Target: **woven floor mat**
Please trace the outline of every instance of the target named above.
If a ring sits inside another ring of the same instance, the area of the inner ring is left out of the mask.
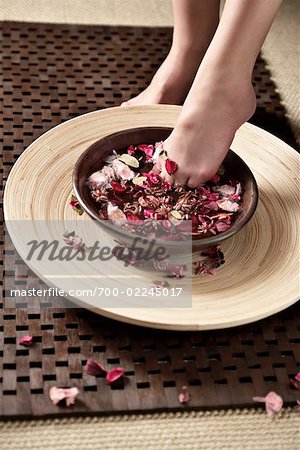
[[[283,397],[287,404],[294,405],[298,392],[290,390],[288,379],[300,370],[300,304],[296,305],[284,312],[254,324],[217,332],[176,332],[152,330],[120,323],[93,314],[84,310],[59,308],[59,304],[53,305],[47,296],[41,304],[33,304],[28,297],[17,305],[9,290],[19,288],[28,289],[43,285],[21,260],[10,243],[4,248],[2,240],[1,247],[4,298],[0,328],[2,371],[0,376],[1,402],[1,413],[4,417],[124,411],[174,410],[182,408],[177,398],[183,384],[188,386],[191,400],[186,409],[253,405],[252,397],[274,390]],[[149,82],[153,73],[165,56],[170,46],[172,31],[168,29],[158,29],[10,23],[3,23],[3,84],[1,88],[4,94],[1,175],[5,181],[13,164],[25,148],[43,132],[63,121],[89,111],[115,105],[141,91]],[[295,141],[285,119],[284,110],[263,61],[259,59],[254,70],[254,82],[258,100],[258,109],[253,119],[254,123],[273,132],[290,144],[295,146]],[[125,368],[127,380],[124,384],[106,386],[102,377],[96,378],[83,374],[82,368],[88,357],[103,361],[109,368],[120,366]],[[63,386],[78,386],[81,393],[74,408],[59,408],[51,404],[48,397],[49,388],[54,385]],[[24,334],[34,335],[34,345],[29,350],[17,344],[17,340]]]

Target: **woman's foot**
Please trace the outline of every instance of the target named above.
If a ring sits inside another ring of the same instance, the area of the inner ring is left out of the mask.
[[[174,130],[164,144],[164,148],[167,152],[169,158],[177,162],[178,166],[177,172],[170,177],[163,166],[161,176],[172,183],[186,184],[193,187],[205,182],[215,175],[224,159],[233,140],[236,130],[252,116],[256,107],[256,96],[250,79],[245,83],[241,77],[233,77],[232,72],[228,78],[220,72],[215,75],[205,70],[202,75],[198,76],[187,98]]]
[[[121,106],[131,106],[157,104],[182,104],[189,91],[192,84],[198,68],[204,53],[196,49],[185,49],[177,50],[172,48],[167,57],[155,74],[149,86],[137,96],[125,102],[123,102]]]

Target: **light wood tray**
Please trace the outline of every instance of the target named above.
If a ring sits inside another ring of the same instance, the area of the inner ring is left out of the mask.
[[[250,124],[245,124],[240,128],[231,147],[249,165],[258,183],[260,198],[258,208],[252,220],[235,236],[227,240],[222,246],[227,263],[218,270],[216,276],[196,276],[193,281],[193,308],[141,308],[137,307],[123,308],[97,308],[97,298],[78,298],[80,304],[105,316],[131,323],[157,328],[187,330],[224,328],[252,322],[280,311],[295,303],[299,297],[298,255],[299,251],[298,208],[298,179],[299,157],[294,150],[274,136]],[[4,213],[13,242],[21,256],[24,251],[22,243],[22,227],[16,232],[9,225],[10,221],[43,220],[77,221],[82,220],[68,205],[72,189],[72,171],[77,158],[91,144],[102,137],[124,129],[146,126],[174,126],[181,107],[160,105],[152,106],[108,109],[87,114],[66,122],[52,129],[33,142],[16,162],[7,181],[4,198]],[[51,280],[41,273],[39,264],[31,263],[29,267],[48,284],[63,289],[62,279]],[[133,277],[136,269],[130,269]]]

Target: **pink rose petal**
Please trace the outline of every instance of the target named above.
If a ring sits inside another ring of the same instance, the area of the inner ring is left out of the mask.
[[[220,176],[219,178],[218,174],[217,174],[213,176],[209,181],[213,183],[213,184],[217,184],[219,180]]]
[[[116,381],[122,377],[123,377],[125,372],[123,368],[113,368],[107,373],[106,378],[106,384],[110,384]]]
[[[296,374],[294,378],[295,380],[300,382],[300,372]]]
[[[217,191],[224,195],[231,195],[235,194],[236,190],[237,189],[233,186],[227,185],[223,185],[214,189],[218,190]]]
[[[66,404],[66,406],[69,406],[75,403],[76,396],[80,393],[77,387],[69,388],[64,388],[52,387],[49,392],[49,394],[50,398],[54,405],[56,405],[63,400],[65,400]]]
[[[237,212],[240,208],[239,204],[233,201],[231,201],[227,199],[220,199],[222,200],[217,200],[217,203],[222,210],[230,212]]]
[[[122,186],[121,184],[116,181],[112,180],[110,183],[112,188],[113,188],[114,191],[119,192],[123,192],[127,189],[126,186]]]
[[[223,222],[218,222],[215,224],[215,228],[216,228],[218,232],[224,232],[228,230],[229,228],[230,230],[230,225]]]
[[[132,145],[130,145],[127,150],[127,153],[132,156],[133,155],[135,151],[135,147]]]
[[[154,147],[155,146],[146,144],[142,144],[138,146],[138,149],[145,152],[146,155],[150,158],[152,158],[154,153]]]
[[[178,171],[178,166],[176,162],[172,160],[168,159],[165,162],[165,167],[168,174],[171,175]]]
[[[113,221],[126,220],[126,216],[123,212],[118,206],[114,206],[110,203],[108,203],[107,210],[108,215],[108,219]]]
[[[188,403],[190,399],[187,386],[182,386],[182,391],[179,395],[178,398],[180,403]]]
[[[33,343],[33,337],[28,335],[27,336],[23,336],[23,337],[19,339],[18,344],[28,347],[30,347]]]
[[[133,179],[135,175],[133,171],[125,164],[121,161],[117,159],[114,159],[112,163],[112,166],[115,176],[120,179],[125,180],[131,180]]]
[[[299,388],[299,386],[296,380],[294,379],[289,379],[290,384],[290,388],[293,389],[298,390]]]
[[[282,409],[283,405],[283,400],[279,395],[272,391],[271,391],[264,397],[253,397],[253,400],[256,401],[265,403],[267,417],[271,419],[273,419],[276,415]]]
[[[107,373],[107,372],[104,366],[100,363],[95,362],[92,358],[89,358],[87,361],[86,365],[84,366],[84,370],[88,375],[95,376],[105,373]]]
[[[88,178],[88,185],[90,189],[96,189],[111,181],[114,177],[114,172],[111,166],[104,166],[101,170],[94,173]]]
[[[219,208],[218,204],[214,201],[209,201],[211,202],[204,203],[205,208],[206,208],[213,211],[217,211]]]

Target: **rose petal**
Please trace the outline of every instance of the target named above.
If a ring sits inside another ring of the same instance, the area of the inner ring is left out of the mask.
[[[121,161],[127,165],[128,165],[134,168],[138,168],[139,166],[139,161],[133,156],[125,153],[120,156],[119,156],[118,160]]]
[[[49,394],[50,398],[54,405],[56,405],[63,400],[67,401],[66,402],[66,406],[69,406],[75,403],[76,396],[80,393],[77,387],[68,388],[64,388],[52,387],[49,392]]]
[[[293,389],[298,390],[299,388],[299,386],[296,380],[294,379],[289,379],[290,384],[290,388]]]
[[[142,220],[137,216],[132,214],[128,214],[130,215],[127,215],[127,220],[130,221],[138,221]]]
[[[220,199],[222,200],[217,200],[217,203],[222,210],[230,212],[237,212],[240,208],[239,204],[233,201],[233,202],[227,199]]]
[[[230,225],[223,222],[217,222],[215,225],[215,227],[219,233],[224,232],[228,230],[229,228],[230,230]]]
[[[296,380],[300,382],[300,372],[296,374],[294,378]]]
[[[146,155],[150,158],[152,158],[154,153],[154,147],[155,146],[146,144],[142,144],[138,146],[138,149],[144,151]]]
[[[107,210],[109,220],[115,221],[126,220],[126,216],[123,212],[118,206],[114,206],[110,203],[108,203]]]
[[[182,386],[182,391],[179,395],[178,398],[180,403],[188,403],[190,399],[188,392],[188,390],[187,386]]]
[[[220,176],[219,178],[218,174],[215,174],[209,181],[213,183],[213,184],[217,184],[219,180]]]
[[[129,155],[133,155],[134,151],[135,151],[135,147],[132,145],[130,145],[127,150],[127,152]]]
[[[28,335],[27,336],[23,336],[23,337],[19,339],[18,344],[28,347],[30,347],[33,343],[33,337]]]
[[[209,201],[211,202],[206,202],[202,205],[204,205],[206,209],[207,208],[212,211],[217,211],[219,208],[218,204],[214,201]]]
[[[185,276],[184,273],[185,269],[186,271],[186,266],[184,265],[174,264],[172,264],[168,266],[169,275],[172,279],[173,277],[178,278],[182,278]]]
[[[132,180],[135,176],[134,172],[125,164],[118,159],[114,159],[112,163],[112,168],[116,177],[119,179],[126,180]],[[128,157],[130,156],[128,155],[127,155]]]
[[[267,416],[271,419],[275,417],[278,412],[282,409],[283,404],[283,400],[279,395],[272,391],[271,391],[264,397],[253,397],[253,401],[264,402],[265,404]]]
[[[84,371],[89,375],[96,376],[105,373],[107,373],[107,371],[104,366],[100,363],[95,362],[92,358],[89,358],[87,361],[86,365],[84,367]]]
[[[127,189],[126,186],[122,186],[121,184],[116,181],[114,181],[114,180],[110,182],[111,186],[112,187],[114,191],[119,192],[123,192]]]
[[[152,161],[155,163],[156,163],[159,157],[163,151],[163,142],[159,142],[155,144],[155,149],[154,153],[152,157]]]
[[[84,245],[81,237],[77,235],[71,235],[64,239],[64,240],[66,244],[72,247],[76,250],[78,250],[82,249]]]
[[[168,174],[171,175],[175,173],[178,169],[178,166],[176,162],[168,158],[165,162],[165,167]]]
[[[116,381],[122,377],[123,377],[125,372],[123,368],[113,368],[107,373],[106,378],[106,384],[110,384]]]
[[[155,213],[155,211],[151,209],[146,209],[142,212],[144,213],[144,217],[147,218],[153,219],[152,218],[154,217]]]
[[[217,192],[219,192],[224,195],[230,195],[235,194],[236,190],[237,189],[233,186],[227,185],[223,185],[216,188]]]

